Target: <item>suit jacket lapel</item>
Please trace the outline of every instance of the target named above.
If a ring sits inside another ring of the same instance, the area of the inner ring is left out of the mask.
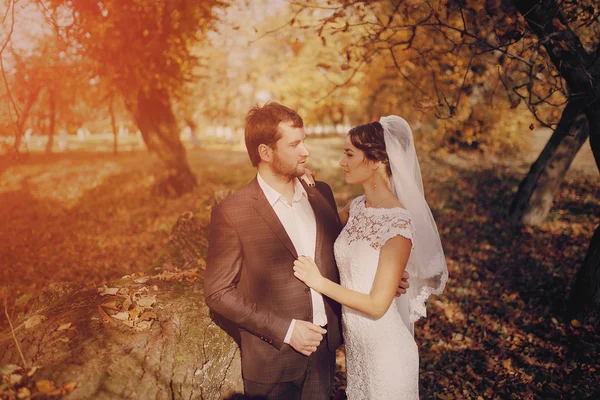
[[[295,258],[298,257],[296,250],[284,227],[260,187],[256,178],[251,182],[253,190],[251,195],[253,202],[253,206],[257,212],[265,221],[270,227]]]
[[[308,199],[314,212],[316,223],[315,261],[317,265],[322,271],[321,259],[320,255],[323,253],[324,237],[325,230],[324,221],[324,216],[322,215],[323,205],[323,201],[326,201],[316,187],[309,187],[301,180],[300,180],[308,195]]]

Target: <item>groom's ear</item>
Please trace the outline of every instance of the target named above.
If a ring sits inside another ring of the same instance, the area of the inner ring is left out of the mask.
[[[264,144],[260,144],[258,147],[258,153],[262,161],[269,163],[272,161],[273,157],[273,149],[270,147]]]

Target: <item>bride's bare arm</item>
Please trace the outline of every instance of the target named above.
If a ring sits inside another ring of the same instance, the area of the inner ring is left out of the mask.
[[[375,318],[381,318],[389,308],[391,303],[394,298],[404,272],[411,250],[411,241],[399,235],[388,240],[381,249],[379,261],[376,274],[372,288],[369,294],[362,293],[346,288],[323,277],[310,257],[300,257],[294,264],[294,275],[315,290],[348,307],[355,309]]]

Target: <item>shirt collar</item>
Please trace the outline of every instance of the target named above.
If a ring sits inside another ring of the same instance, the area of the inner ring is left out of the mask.
[[[257,174],[257,180],[259,185],[263,191],[270,205],[273,206],[277,201],[281,199],[285,204],[286,202],[284,196],[267,183],[264,180],[258,172]],[[306,191],[300,182],[299,178],[294,178],[295,183],[294,194],[292,202],[298,202],[304,197],[309,198]]]

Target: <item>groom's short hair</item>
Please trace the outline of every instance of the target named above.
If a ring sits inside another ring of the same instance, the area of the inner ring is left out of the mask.
[[[245,140],[246,146],[252,165],[256,167],[261,160],[258,149],[259,145],[262,144],[275,148],[276,143],[281,137],[281,133],[278,128],[280,123],[285,122],[291,122],[294,128],[303,128],[303,121],[299,114],[294,110],[278,103],[274,102],[268,102],[262,106],[255,105],[248,113],[245,120]]]

